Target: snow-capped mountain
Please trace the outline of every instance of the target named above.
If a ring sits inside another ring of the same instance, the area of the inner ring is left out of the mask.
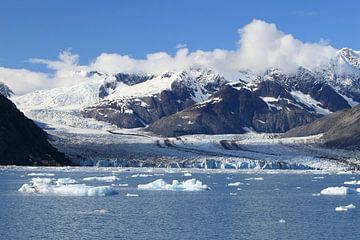
[[[151,127],[147,128],[161,134],[154,126],[172,126],[169,130],[174,128],[174,118],[189,119],[180,122],[178,127],[193,128],[195,119],[202,118],[201,114],[206,114],[211,121],[200,123],[206,125],[213,121],[213,129],[229,129],[225,131],[199,131],[203,133],[221,133],[230,132],[234,129],[238,132],[253,130],[261,132],[283,132],[294,127],[310,122],[322,116],[336,111],[353,107],[360,101],[360,52],[349,49],[341,49],[328,64],[321,69],[310,70],[300,67],[296,72],[286,73],[276,69],[270,69],[263,74],[257,74],[247,71],[240,71],[237,77],[229,80],[210,69],[196,67],[181,71],[169,71],[158,75],[139,73],[120,73],[112,75],[96,71],[84,73],[90,80],[70,87],[38,91],[22,96],[14,96],[13,101],[31,118],[48,123],[81,128],[101,128],[115,126],[123,128]],[[200,108],[211,109],[213,105],[220,104],[221,93],[225,94],[224,89],[237,96],[228,97],[233,100],[226,103],[235,106],[251,105],[262,106],[256,109],[246,107],[237,111],[239,115],[233,114],[233,109],[223,106],[220,112],[199,111]],[[238,116],[234,120],[248,116],[247,120],[231,127],[225,126],[228,122],[222,120],[223,128],[215,125],[221,121],[215,121],[216,117],[225,118],[234,115]],[[242,89],[247,90],[246,95]],[[164,123],[169,119],[170,123]]]
[[[8,98],[12,96],[13,94],[14,96],[14,92],[5,84],[1,82],[0,83],[0,94]]]

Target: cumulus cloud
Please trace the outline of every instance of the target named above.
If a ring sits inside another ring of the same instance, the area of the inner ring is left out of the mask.
[[[93,70],[104,72],[108,74],[112,74],[120,72],[126,72],[130,73],[137,72],[156,74],[172,70],[182,70],[194,66],[198,66],[210,68],[229,78],[235,78],[240,70],[249,70],[255,73],[261,73],[270,68],[278,68],[286,72],[291,72],[301,66],[312,69],[322,66],[328,63],[331,57],[333,57],[337,50],[329,45],[327,41],[321,40],[317,43],[305,43],[294,38],[291,34],[287,34],[277,29],[276,25],[259,20],[254,20],[250,23],[237,31],[240,37],[237,48],[233,50],[221,49],[215,49],[211,51],[206,51],[198,50],[191,52],[187,49],[185,44],[178,44],[176,55],[171,55],[165,52],[158,52],[149,54],[143,59],[135,59],[128,55],[122,55],[114,53],[102,53],[86,66],[79,65],[79,55],[74,54],[67,50],[59,54],[58,59],[54,61],[43,59],[30,59],[29,61],[36,64],[44,64],[50,69],[54,71],[53,74],[36,73],[26,70],[8,69],[0,68],[0,81],[5,81],[16,93],[22,93],[39,88],[46,88],[72,85],[87,80],[86,71]]]

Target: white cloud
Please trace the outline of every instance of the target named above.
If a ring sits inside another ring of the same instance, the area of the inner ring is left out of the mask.
[[[187,48],[187,44],[185,43],[178,43],[175,48],[176,48],[176,49]]]
[[[128,55],[122,55],[114,53],[102,53],[97,57],[87,66],[83,66],[79,65],[79,55],[74,54],[67,50],[59,54],[58,60],[54,61],[43,59],[29,59],[30,62],[38,64],[44,64],[50,69],[54,71],[52,74],[37,73],[22,69],[12,69],[0,68],[0,81],[4,81],[7,84],[17,93],[22,93],[36,89],[64,86],[72,85],[87,80],[86,71],[95,70],[111,74],[122,72],[140,72],[156,74],[171,70],[182,70],[194,66],[200,66],[210,68],[229,78],[236,76],[238,70],[250,70],[256,73],[260,73],[270,68],[278,68],[286,72],[290,72],[301,66],[312,69],[328,63],[329,59],[338,51],[323,40],[317,43],[305,43],[296,39],[291,35],[278,30],[274,24],[270,24],[260,20],[253,20],[251,23],[238,30],[240,37],[237,49],[233,50],[217,49],[210,51],[197,50],[190,53],[185,44],[178,44],[176,54],[172,56],[164,52],[158,52],[149,54],[143,59],[137,59],[133,58]]]

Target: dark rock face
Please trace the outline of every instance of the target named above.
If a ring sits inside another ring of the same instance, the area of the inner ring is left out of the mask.
[[[47,140],[47,134],[41,129],[34,124],[34,122],[24,116],[16,107],[12,102],[0,94],[0,165],[73,165],[65,157],[62,153],[58,152]]]
[[[333,89],[324,79],[312,72],[303,68],[299,68],[299,70],[294,74],[271,73],[269,76],[272,80],[277,82],[283,85],[289,92],[294,91],[299,91],[310,96],[314,99],[321,103],[321,107],[329,110],[332,112],[344,109],[349,109],[351,107],[346,100]]]
[[[95,105],[84,108],[82,112],[83,116],[114,124],[118,127],[125,128],[129,128],[144,127],[162,118],[176,113],[196,103],[194,100],[199,96],[210,95],[217,91],[226,83],[223,77],[216,75],[211,71],[196,72],[196,77],[191,73],[185,71],[180,74],[179,79],[172,82],[170,89],[161,91],[160,93],[149,96],[132,97],[122,98],[115,100],[104,99]],[[100,96],[106,96],[110,89],[115,89],[118,82],[122,82],[128,85],[134,85],[148,80],[150,81],[155,76],[147,76],[137,77],[127,74],[118,74],[115,82],[113,86],[108,87],[106,91],[101,89],[104,85],[100,88]],[[169,72],[159,76],[165,80],[171,78],[174,73]],[[212,78],[209,80],[209,74]]]
[[[14,93],[8,86],[1,82],[0,83],[0,94],[7,98],[11,97]]]
[[[300,106],[285,89],[275,82],[270,81],[266,81],[261,83],[257,90],[253,91],[243,88],[237,89],[229,85],[225,86],[206,101],[199,103],[171,116],[162,118],[149,126],[147,130],[166,136],[176,136],[188,134],[217,134],[240,133],[245,133],[248,129],[252,129],[258,132],[284,132],[289,129],[315,120],[319,115],[313,112],[310,112]],[[274,102],[268,103],[263,100],[261,95],[266,95],[275,98]]]
[[[323,117],[311,123],[291,130],[286,133],[285,136],[289,137],[308,136],[322,133],[324,134],[322,138],[326,146],[338,148],[347,148],[354,149],[352,148],[360,149],[360,106],[358,105],[352,109],[344,110],[333,113]]]

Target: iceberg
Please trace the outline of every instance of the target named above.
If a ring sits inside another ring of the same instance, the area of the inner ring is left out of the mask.
[[[60,181],[58,180],[47,178],[33,178],[30,182],[22,185],[17,191],[25,193],[48,194],[52,195],[73,196],[105,196],[117,194],[117,192],[113,190],[110,186],[97,186],[95,187],[84,184],[74,184],[72,183],[68,184],[71,180],[66,178],[66,180],[62,179]]]
[[[329,187],[322,190],[321,190],[320,194],[323,195],[327,195],[342,196],[347,195],[349,191],[349,188],[347,187],[340,186],[342,187]]]
[[[200,181],[195,179],[191,179],[184,181],[180,182],[177,180],[173,180],[171,184],[170,184],[166,182],[162,179],[159,179],[154,181],[147,184],[141,184],[137,186],[139,189],[146,190],[158,190],[179,191],[197,191],[212,190],[205,184],[204,184]]]
[[[118,181],[120,179],[115,176],[105,176],[103,177],[87,177],[82,179],[85,181],[95,181],[110,182]]]
[[[335,211],[349,211],[347,210],[352,209],[356,208],[356,206],[352,204],[350,204],[346,206],[340,206],[335,208]]]

